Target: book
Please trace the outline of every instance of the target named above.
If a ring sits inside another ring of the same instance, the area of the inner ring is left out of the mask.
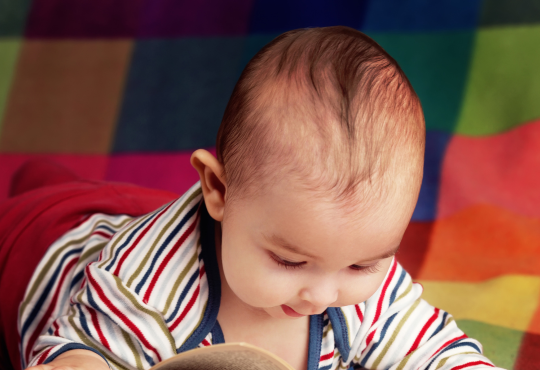
[[[228,343],[193,349],[176,355],[153,366],[150,370],[249,370],[294,370],[294,368],[277,356],[263,349],[247,343]]]

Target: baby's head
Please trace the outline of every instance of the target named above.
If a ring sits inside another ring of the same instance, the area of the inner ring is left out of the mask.
[[[374,293],[384,279],[416,204],[422,177],[425,131],[420,101],[397,63],[375,42],[361,32],[345,27],[330,27],[290,31],[278,37],[260,51],[247,65],[234,90],[224,115],[217,139],[217,159],[202,149],[193,154],[192,163],[199,172],[206,205],[211,216],[222,223],[221,261],[226,283],[239,300],[272,316],[287,318],[299,313],[304,315],[317,313],[329,306],[343,306],[362,302]]]

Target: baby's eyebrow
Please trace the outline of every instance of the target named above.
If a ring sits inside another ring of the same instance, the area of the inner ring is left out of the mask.
[[[289,251],[293,253],[305,256],[312,258],[316,258],[316,256],[315,256],[288,242],[283,238],[279,235],[273,234],[269,236],[268,236],[264,234],[262,235],[271,243]]]
[[[368,259],[371,261],[388,258],[393,256],[396,254],[400,247],[400,245],[398,245],[398,246],[378,256]]]

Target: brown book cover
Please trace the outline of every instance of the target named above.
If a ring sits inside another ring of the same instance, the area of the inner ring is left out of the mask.
[[[292,367],[279,357],[261,348],[245,343],[228,343],[226,344],[220,344],[202,348],[198,348],[178,354],[155,365],[149,370],[249,370],[294,370]]]

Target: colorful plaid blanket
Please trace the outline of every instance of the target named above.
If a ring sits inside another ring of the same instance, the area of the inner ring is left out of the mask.
[[[193,148],[212,148],[225,105],[242,68],[255,52],[279,33],[293,28],[342,24],[362,30],[381,44],[401,64],[422,100],[428,127],[425,176],[418,205],[397,257],[417,281],[423,284],[427,301],[452,313],[465,332],[483,343],[486,355],[502,368],[526,370],[540,369],[540,2],[536,0],[437,0],[337,0],[317,1],[295,0],[212,0],[190,1],[166,0],[13,0],[0,3],[0,200],[7,197],[10,176],[21,163],[36,156],[50,157],[88,178],[128,182],[182,193],[198,179],[188,160]]]

